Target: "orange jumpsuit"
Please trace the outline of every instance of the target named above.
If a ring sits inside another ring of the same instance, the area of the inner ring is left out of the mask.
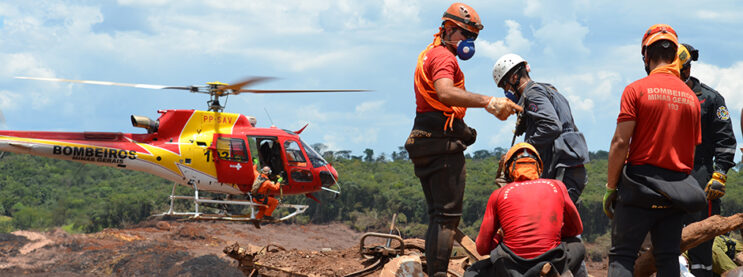
[[[265,174],[260,174],[265,180],[261,185],[258,190],[258,194],[253,196],[253,202],[260,204],[268,205],[266,206],[259,206],[259,211],[256,215],[256,219],[261,219],[265,216],[271,216],[278,204],[278,200],[275,198],[268,195],[270,193],[278,191],[280,187],[280,184],[272,182]]]

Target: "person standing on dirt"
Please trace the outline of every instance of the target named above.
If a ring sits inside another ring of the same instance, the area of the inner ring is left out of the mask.
[[[707,207],[699,212],[687,215],[687,224],[703,220],[710,216],[720,214],[720,199],[725,193],[725,188],[728,170],[735,165],[734,158],[737,144],[733,130],[729,112],[726,106],[724,97],[710,87],[702,83],[696,78],[691,76],[691,61],[698,61],[698,50],[688,44],[683,44],[679,47],[678,56],[681,65],[680,77],[697,96],[701,107],[701,122],[702,142],[695,148],[693,176],[704,189],[708,200]],[[712,252],[713,240],[709,240],[688,251],[691,273],[698,277],[713,276],[712,266],[713,268]]]
[[[573,203],[577,202],[587,182],[587,174],[584,165],[589,162],[589,158],[587,146],[584,136],[578,129],[574,122],[569,103],[565,97],[551,84],[534,82],[529,76],[530,66],[522,57],[516,54],[506,54],[498,59],[493,68],[493,77],[497,86],[503,89],[506,96],[524,108],[524,114],[517,120],[516,135],[525,134],[524,141],[532,145],[541,153],[545,167],[541,178],[556,179],[564,183]]]
[[[680,276],[679,262],[681,233],[685,213],[697,211],[704,207],[705,197],[697,182],[690,174],[694,166],[694,149],[701,141],[700,106],[696,95],[679,77],[679,67],[674,62],[677,56],[678,42],[676,32],[667,24],[657,24],[650,27],[643,36],[641,51],[648,76],[632,83],[625,88],[622,96],[615,134],[611,142],[608,163],[606,191],[604,198],[604,211],[609,218],[613,218],[611,225],[612,246],[609,252],[609,263],[608,276],[632,276],[641,245],[647,233],[651,233],[657,276]]]
[[[273,212],[278,205],[278,200],[268,194],[279,192],[281,185],[282,178],[280,177],[276,182],[272,182],[269,177],[271,173],[271,168],[265,165],[255,180],[251,190],[251,194],[253,198],[253,202],[264,205],[266,206],[259,206],[259,211],[256,215],[256,220],[264,220],[271,221],[275,219],[271,216]]]
[[[466,276],[515,276],[509,273],[524,274],[528,271],[541,270],[545,262],[549,262],[559,274],[570,271],[578,277],[587,276],[585,271],[579,270],[585,255],[585,249],[580,239],[576,237],[583,232],[582,222],[565,186],[561,181],[550,179],[539,179],[543,166],[540,156],[532,145],[523,142],[515,145],[504,156],[504,175],[509,183],[493,192],[488,201],[476,243],[478,253],[482,255],[490,254],[490,258],[473,264]]]
[[[472,7],[461,3],[453,3],[442,16],[442,23],[438,33],[434,35],[434,41],[420,53],[414,75],[414,89],[417,107],[413,128],[405,144],[406,149],[415,167],[415,175],[420,178],[428,206],[429,224],[426,236],[426,262],[429,276],[446,276],[449,258],[452,250],[453,240],[462,212],[462,205],[465,183],[465,162],[463,151],[476,140],[476,131],[465,124],[463,120],[467,107],[485,108],[488,112],[503,120],[521,108],[507,99],[482,95],[466,91],[464,83],[464,76],[456,59],[467,60],[474,54],[474,41],[483,27],[479,16]]]

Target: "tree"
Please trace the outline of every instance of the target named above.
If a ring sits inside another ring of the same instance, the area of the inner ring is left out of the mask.
[[[377,162],[385,162],[386,160],[386,155],[384,152],[380,154],[376,159]]]
[[[322,143],[315,143],[314,145],[313,143],[311,147],[318,153],[323,153],[328,149],[327,145],[326,145]]]
[[[472,158],[476,160],[483,160],[488,158],[492,156],[488,150],[478,150],[473,153]]]
[[[335,152],[334,157],[339,160],[347,160],[351,159],[351,151],[349,150],[340,150]]]
[[[364,151],[365,156],[364,157],[364,161],[366,162],[370,162],[374,161],[374,152],[372,149],[368,148],[367,147]]]
[[[393,161],[404,160],[408,160],[409,158],[407,150],[403,146],[399,146],[398,148],[399,152],[392,152],[392,157]]]

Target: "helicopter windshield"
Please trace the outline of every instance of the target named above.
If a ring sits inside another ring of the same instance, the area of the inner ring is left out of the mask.
[[[328,164],[321,155],[317,152],[311,147],[306,144],[305,142],[300,139],[301,143],[307,154],[311,163],[314,168],[321,167],[327,164]]]

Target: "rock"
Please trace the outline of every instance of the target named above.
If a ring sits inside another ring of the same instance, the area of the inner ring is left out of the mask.
[[[385,265],[381,272],[379,276],[382,277],[424,277],[420,257],[415,255],[407,255],[405,256],[401,256],[393,259]]]
[[[158,221],[155,226],[157,229],[165,231],[170,231],[171,227],[169,223],[164,221]]]

